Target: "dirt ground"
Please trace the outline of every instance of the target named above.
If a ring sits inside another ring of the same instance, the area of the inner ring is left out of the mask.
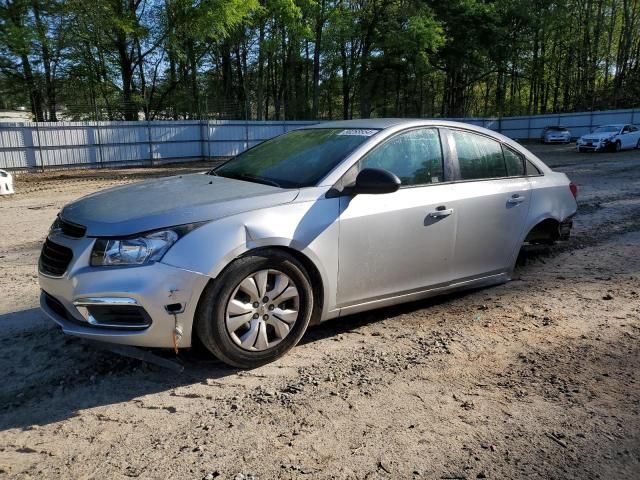
[[[98,189],[153,176],[198,169],[204,166],[131,170],[74,171],[18,175],[15,195],[0,201],[0,478],[190,478],[194,479],[305,478],[423,478],[436,479],[517,478],[640,479],[640,150],[613,154],[579,154],[564,146],[530,147],[553,168],[567,173],[580,187],[580,207],[570,242],[524,252],[514,281],[507,284],[338,319],[311,329],[301,344],[280,361],[252,371],[237,371],[212,360],[181,351],[184,373],[118,355],[60,333],[38,312],[36,266],[39,247],[58,210],[67,202]]]

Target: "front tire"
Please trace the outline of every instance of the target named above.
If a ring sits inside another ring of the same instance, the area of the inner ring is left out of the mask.
[[[244,369],[254,368],[273,361],[282,356],[297,344],[305,332],[312,315],[314,298],[309,276],[300,262],[288,253],[274,249],[267,249],[236,260],[228,266],[218,278],[207,286],[201,297],[195,316],[195,330],[199,339],[208,350],[225,363]]]
[[[617,153],[621,151],[622,149],[621,143],[620,141],[616,141],[614,147],[615,152]]]

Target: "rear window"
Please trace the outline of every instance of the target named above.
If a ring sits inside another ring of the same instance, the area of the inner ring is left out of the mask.
[[[503,145],[502,147],[508,176],[523,176],[525,173],[524,158],[519,154],[507,146]]]
[[[461,180],[468,180],[491,179],[510,177],[535,176],[542,175],[541,171],[521,154],[508,146],[487,137],[469,132],[450,130],[455,143],[458,159]]]
[[[542,173],[533,163],[528,160],[526,160],[526,175],[529,176],[535,176],[542,175]]]
[[[451,132],[455,142],[459,164],[461,177],[464,180],[495,178],[506,177],[507,173],[501,145],[496,141],[483,136],[467,132],[452,130]]]

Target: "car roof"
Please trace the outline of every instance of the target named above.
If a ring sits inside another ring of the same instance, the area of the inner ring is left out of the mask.
[[[344,129],[377,129],[382,131],[387,130],[395,130],[399,131],[405,128],[430,127],[440,127],[470,130],[478,133],[486,135],[513,146],[513,140],[496,131],[485,128],[474,124],[456,121],[436,119],[422,119],[408,118],[404,119],[392,118],[375,118],[373,119],[343,120],[322,122],[315,124],[303,126],[302,129],[325,129],[329,128]]]
[[[375,118],[373,119],[364,119],[346,120],[328,121],[304,127],[307,128],[341,128],[364,129],[384,129],[404,123],[413,123],[420,119],[379,118]]]
[[[374,118],[372,119],[338,120],[339,121],[327,121],[301,127],[305,129],[309,128],[314,129],[338,128],[345,129],[375,129],[384,130],[396,127],[401,129],[405,126],[407,127],[436,126],[467,129],[495,136],[501,136],[498,132],[470,123],[433,118],[429,119],[409,118],[400,119],[398,118]]]
[[[621,128],[630,124],[605,124],[597,127],[595,128],[608,127],[612,127]]]

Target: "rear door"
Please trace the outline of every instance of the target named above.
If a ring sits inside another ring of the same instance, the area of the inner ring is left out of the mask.
[[[453,198],[450,184],[445,182],[443,152],[437,128],[420,128],[396,134],[364,157],[355,168],[381,168],[393,172],[401,179],[402,185],[398,191],[389,194],[341,196],[338,291],[338,305],[345,306],[373,301],[433,286],[447,285],[451,278],[451,265],[455,234],[455,213],[448,204]]]
[[[458,171],[458,181],[453,185],[455,200],[452,206],[457,213],[457,226],[453,267],[453,275],[458,282],[504,272],[511,268],[519,249],[530,203],[530,184],[526,177],[525,160],[521,155],[491,138],[474,132],[450,129],[449,134],[449,146],[457,159]]]

